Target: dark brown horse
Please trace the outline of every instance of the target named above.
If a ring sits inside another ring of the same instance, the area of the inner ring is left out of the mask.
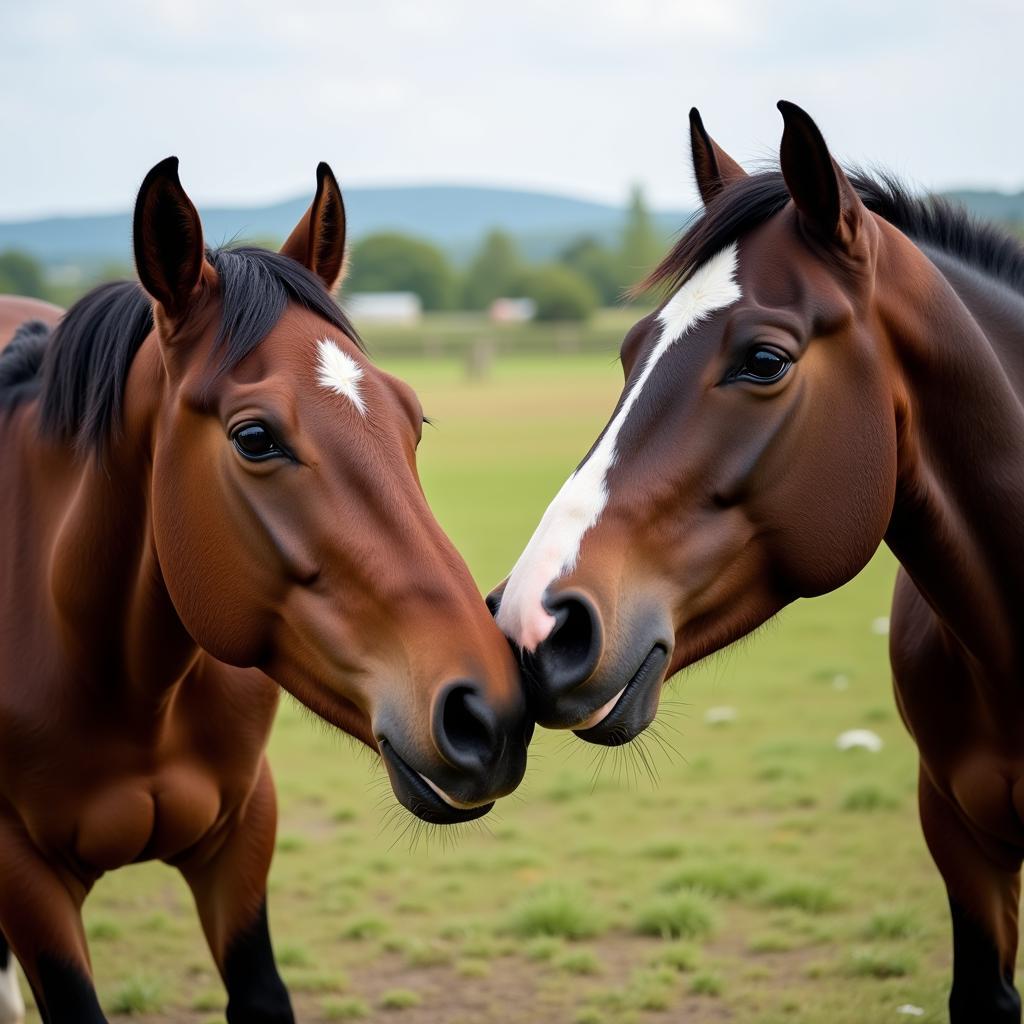
[[[146,858],[177,866],[192,889],[205,933],[228,990],[228,1021],[285,1024],[294,1018],[271,952],[264,897],[275,832],[275,795],[264,751],[282,686],[318,714],[381,753],[398,800],[428,822],[455,822],[477,817],[521,780],[528,730],[515,662],[463,563],[428,510],[414,466],[423,410],[407,385],[374,367],[330,293],[342,273],[346,226],[341,195],[330,169],[321,164],[315,200],[281,251],[205,250],[200,222],[170,158],[150,171],[137,198],[133,239],[140,282],[102,286],[71,307],[50,334],[41,324],[21,329],[0,358],[0,929],[23,966],[48,1024],[103,1021],[94,990],[79,908],[102,873]],[[53,321],[53,311],[3,300],[8,327],[28,313]],[[18,1015],[7,968],[8,1020]]]
[[[503,589],[492,595],[499,624],[527,655],[542,725],[575,729],[586,741],[623,744],[651,723],[665,677],[746,634],[794,599],[828,592],[856,575],[884,540],[902,563],[892,611],[891,654],[899,709],[920,750],[920,815],[929,847],[947,886],[953,918],[954,962],[951,1015],[955,1022],[1018,1022],[1021,1007],[1013,985],[1021,859],[1024,840],[1024,247],[938,200],[912,198],[894,181],[843,173],[808,115],[784,102],[781,171],[748,175],[706,135],[696,110],[691,115],[694,168],[706,209],[645,284],[669,288],[669,300],[633,328],[621,348],[626,387],[607,427],[550,507]]]

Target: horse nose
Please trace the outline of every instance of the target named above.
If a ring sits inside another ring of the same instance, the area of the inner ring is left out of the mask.
[[[532,658],[534,673],[538,677],[547,698],[557,697],[568,693],[585,682],[592,674],[600,661],[602,646],[602,629],[600,616],[593,601],[582,592],[569,590],[546,597],[543,605],[556,621],[547,637],[537,648]]]
[[[496,617],[500,608],[502,598],[508,582],[507,578],[496,586],[487,596],[485,600],[488,609],[493,617]]]
[[[434,741],[440,753],[449,764],[466,773],[479,774],[488,770],[501,756],[504,744],[496,715],[476,684],[468,681],[459,681],[449,685],[436,702],[433,725]]]

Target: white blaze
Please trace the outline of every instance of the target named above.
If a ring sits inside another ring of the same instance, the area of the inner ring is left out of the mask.
[[[555,620],[543,607],[541,599],[549,584],[574,569],[584,534],[597,523],[608,501],[607,475],[616,462],[618,436],[642,390],[666,351],[701,320],[738,300],[742,293],[736,281],[737,249],[735,242],[703,264],[665,305],[658,315],[661,332],[643,367],[589,458],[570,476],[551,503],[512,572],[502,598],[496,620],[501,630],[522,648],[532,651],[547,637]]]
[[[363,370],[353,358],[342,350],[336,342],[326,338],[318,341],[318,383],[335,393],[346,396],[362,415],[366,415],[366,406],[361,393],[360,383],[363,376]]]

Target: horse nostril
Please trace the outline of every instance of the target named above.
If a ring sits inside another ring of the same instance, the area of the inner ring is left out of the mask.
[[[435,715],[435,740],[442,755],[454,766],[465,769],[473,769],[485,766],[492,760],[497,746],[497,732],[493,712],[474,685],[466,683],[452,684],[438,703]]]
[[[602,635],[600,618],[596,608],[589,598],[578,592],[566,591],[545,600],[545,606],[556,621],[549,635],[537,648],[535,662],[540,671],[540,682],[544,688],[558,694],[565,693],[586,681],[595,669],[601,656]]]
[[[501,602],[507,582],[507,579],[493,589],[486,597],[485,600],[487,607],[493,617],[497,617]]]

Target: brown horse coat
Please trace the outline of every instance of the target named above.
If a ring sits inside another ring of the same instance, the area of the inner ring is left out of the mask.
[[[206,252],[198,219],[170,160],[150,171],[136,203],[134,252],[145,295],[135,284],[105,285],[70,310],[43,347],[6,353],[37,373],[0,394],[0,907],[0,928],[23,966],[48,1024],[100,1022],[79,908],[103,872],[148,858],[178,866],[193,891],[210,948],[227,985],[229,1021],[286,1024],[294,1018],[270,948],[264,897],[275,832],[275,793],[264,751],[282,686],[332,723],[381,752],[399,800],[427,820],[445,822],[475,818],[517,783],[524,769],[527,726],[515,663],[461,560],[428,510],[414,469],[423,413],[410,388],[372,365],[328,291],[339,280],[344,256],[344,210],[333,174],[321,164],[315,202],[279,255],[252,250]],[[23,300],[1,299],[0,325],[9,329],[28,315],[54,324],[60,311]]]
[[[912,199],[893,181],[846,174],[833,160],[816,125],[798,107],[782,102],[781,171],[748,175],[709,138],[695,110],[691,116],[694,167],[706,210],[646,284],[671,288],[670,299],[634,327],[621,348],[626,387],[607,428],[552,504],[508,580],[491,598],[499,623],[524,654],[542,724],[572,728],[591,743],[625,743],[652,721],[665,677],[748,633],[792,600],[829,591],[855,576],[884,540],[902,563],[892,613],[891,654],[899,709],[920,750],[920,812],[927,842],[947,887],[953,917],[954,976],[950,1007],[955,1024],[1020,1021],[1020,1002],[1013,987],[1021,860],[1024,849],[1024,403],[1024,250],[1018,242],[938,201]]]

